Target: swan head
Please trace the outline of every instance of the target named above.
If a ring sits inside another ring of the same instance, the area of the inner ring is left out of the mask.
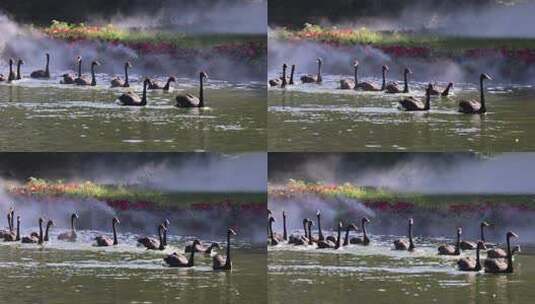
[[[389,68],[386,64],[382,66],[382,70],[385,71],[389,71]]]
[[[413,218],[410,218],[409,221],[409,225],[413,225],[414,223],[414,222]]]
[[[120,222],[118,218],[117,217],[113,217],[112,219],[112,223],[115,224],[120,224]]]
[[[208,75],[203,71],[201,72],[200,73],[200,77],[204,79],[207,79],[208,77]]]
[[[282,65],[283,69],[286,69],[287,68],[287,64],[285,63]]]
[[[483,241],[478,241],[477,244],[477,248],[481,250],[484,250],[486,247]]]
[[[304,219],[303,220],[303,224],[306,225],[308,224],[309,220],[310,219],[306,218]]]
[[[165,218],[165,220],[163,222],[164,227],[168,228],[167,227],[171,224],[170,223],[169,219]]]
[[[50,54],[48,53],[45,54],[47,59],[51,58],[50,57]]]
[[[39,224],[42,224],[44,221],[42,217],[41,216],[38,220]]]
[[[316,216],[319,217],[321,214],[320,210],[318,209],[316,212]]]
[[[282,214],[283,215],[281,216],[286,217],[286,213],[283,209]]]
[[[77,219],[80,217],[75,213],[74,212],[71,216],[72,219]]]
[[[170,76],[168,79],[169,82],[176,82],[176,78],[174,76]]]
[[[353,65],[354,68],[357,68],[359,65],[359,61],[358,60],[354,60]]]
[[[311,227],[315,225],[313,221],[309,219],[308,220],[308,226]]]
[[[22,59],[18,59],[17,64],[22,65],[24,64],[24,61]]]
[[[17,216],[17,223],[20,223],[20,216]]]
[[[54,226],[54,224],[53,220],[49,220],[47,223],[47,226],[50,227],[50,226]]]
[[[275,218],[271,216],[269,218],[269,222],[271,223],[276,222]]]
[[[158,230],[161,231],[167,230],[167,229],[164,225],[163,223],[158,226]]]
[[[507,238],[518,238],[518,235],[515,233],[511,231],[510,231],[508,232],[507,233]]]
[[[128,68],[132,68],[133,67],[131,63],[129,61],[125,63],[125,67]]]
[[[485,73],[482,73],[480,77],[483,81],[483,79],[489,80],[493,80],[492,77]]]
[[[149,78],[145,78],[144,83],[143,81],[144,87],[146,85],[150,85],[151,84],[151,80]]]
[[[93,61],[92,64],[92,66],[100,66],[101,65],[99,61]]]
[[[363,223],[369,223],[370,221],[367,217],[363,217],[362,220]]]
[[[412,74],[412,72],[409,68],[405,68],[404,71],[405,74]]]
[[[484,221],[482,222],[481,222],[480,226],[483,227],[487,227],[491,225],[487,222],[485,221]]]
[[[268,207],[267,212],[269,216],[270,214],[271,216],[272,212]]]
[[[81,56],[77,56],[76,61],[77,63],[78,61],[78,63],[82,61],[82,57]]]
[[[238,234],[233,230],[234,229],[228,228],[227,233],[228,231],[228,234],[235,236]]]
[[[322,64],[323,61],[322,58],[318,57],[317,60],[318,64]]]
[[[462,233],[462,229],[463,228],[459,227],[457,229],[457,235],[461,235]]]
[[[9,64],[11,65],[15,62],[14,61],[11,57],[9,60]]]

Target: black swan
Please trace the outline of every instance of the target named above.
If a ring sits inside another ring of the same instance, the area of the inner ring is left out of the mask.
[[[50,78],[49,65],[50,60],[50,56],[49,53],[46,53],[46,62],[45,69],[43,70],[39,70],[33,71],[30,75],[31,78]]]
[[[318,241],[318,249],[336,249],[340,248],[341,244],[341,231],[343,226],[342,222],[338,222],[337,233],[337,237],[334,243],[333,241],[327,239]]]
[[[294,85],[294,77],[295,69],[296,65],[294,64],[292,64],[291,69],[290,77],[289,82],[288,84],[290,85]]]
[[[9,60],[9,70],[8,81],[10,82],[16,79],[16,76],[13,70],[13,67],[14,61],[11,57]]]
[[[473,250],[477,249],[478,245],[476,244],[479,242],[474,242],[463,240],[462,242],[461,240],[460,246],[461,250]],[[485,245],[485,239],[484,232],[484,228],[489,226],[489,224],[485,221],[484,221],[480,223],[480,239],[483,243]],[[484,246],[483,250],[487,250],[486,246]]]
[[[480,101],[474,100],[463,100],[459,102],[459,112],[467,114],[482,114],[486,112],[485,98],[484,89],[484,83],[483,85],[484,80],[493,80],[490,76],[484,73],[480,74]]]
[[[229,228],[227,232],[227,242],[226,255],[226,259],[223,255],[218,254],[213,257],[213,269],[216,270],[231,270],[232,266],[230,251],[231,246],[230,241],[231,235],[235,237],[236,233],[235,231]]]
[[[318,241],[322,241],[324,240],[324,236],[321,227],[321,213],[318,209],[316,215],[317,216],[318,230]]]
[[[11,242],[20,241],[20,216],[17,216],[17,223],[16,234],[15,232],[11,232],[5,235],[4,236],[4,241],[7,242]]]
[[[372,83],[364,81],[358,81],[358,73],[359,63],[360,62],[356,61],[355,74],[355,90],[370,91],[381,91],[382,89],[376,85]],[[382,73],[383,81],[384,84],[386,82],[385,77],[386,79],[386,71],[387,67],[383,65],[382,69]]]
[[[8,229],[4,229],[0,230],[0,238],[4,239],[4,236],[12,232],[11,219],[11,209],[12,209],[11,207],[7,214]]]
[[[503,249],[500,248],[497,248],[493,249],[487,250],[487,258],[491,258],[502,259],[507,257],[507,252]],[[512,254],[513,256],[521,251],[520,246],[515,246],[512,250]]]
[[[73,76],[72,74],[68,73],[62,75],[63,79],[60,82],[60,84],[75,84],[75,80],[78,78],[81,78],[81,56],[78,56],[76,60],[76,63],[78,67],[78,72],[77,77]]]
[[[458,227],[457,230],[457,236],[455,246],[445,244],[438,247],[438,254],[441,255],[460,255],[460,244],[461,240],[460,240],[462,232],[462,228]]]
[[[127,92],[118,97],[119,102],[123,105],[126,106],[145,106],[147,103],[147,86],[149,85],[150,81],[151,80],[145,79],[143,83],[143,88],[142,97],[140,98],[137,94],[132,91]]]
[[[412,229],[412,228],[414,221],[411,217],[409,220],[408,237],[409,237],[408,241],[404,239],[398,239],[394,241],[394,246],[395,250],[405,250],[412,251],[416,248],[413,242]]]
[[[473,271],[477,272],[483,269],[482,268],[480,261],[480,251],[484,249],[484,245],[483,241],[479,241],[477,242],[476,253],[476,258],[471,257],[467,257],[459,259],[457,263],[459,271]]]
[[[353,244],[357,244],[366,246],[370,244],[370,240],[367,234],[367,225],[370,221],[367,217],[363,217],[361,221],[361,225],[362,233],[363,233],[362,237],[354,237],[350,239],[350,243]]]
[[[321,70],[322,64],[322,59],[320,58],[317,59],[318,67],[318,71],[317,75],[313,75],[307,74],[309,75],[303,75],[301,78],[302,83],[318,83],[318,84],[322,82]]]
[[[129,83],[128,70],[130,68],[132,68],[132,64],[130,62],[126,62],[124,65],[124,69],[125,79],[124,81],[119,78],[121,77],[116,77],[111,80],[111,86],[112,88],[119,87],[130,87]]]
[[[288,241],[287,226],[287,221],[286,212],[284,211],[282,211],[283,223],[283,241]]]
[[[186,246],[185,248],[185,252],[188,253],[192,251],[190,250],[194,250],[199,253],[210,254],[211,254],[213,250],[217,249],[221,249],[221,246],[216,242],[211,243],[209,246],[204,245],[203,246],[199,240],[194,240],[192,244]]]
[[[164,260],[170,268],[171,267],[177,267],[186,268],[193,267],[194,265],[194,259],[195,251],[194,249],[191,253],[189,260],[188,258],[187,258],[183,255],[175,252],[171,254],[164,258]]]
[[[30,234],[30,236],[26,236],[22,238],[21,242],[24,243],[35,243],[42,244],[43,242],[43,231],[42,227],[43,219],[41,218],[38,219],[39,227],[39,232],[37,235],[34,233]]]
[[[312,220],[308,219],[307,228],[308,226],[308,239],[309,245],[313,245],[313,244],[318,242],[318,239],[312,236],[312,227],[314,224]]]
[[[116,229],[116,225],[121,223],[117,217],[112,217],[112,222],[113,240],[106,236],[98,236],[95,238],[96,244],[96,246],[101,247],[111,246],[114,245],[118,245],[117,234]]]
[[[357,75],[358,63],[355,61],[353,66],[354,70],[354,79],[344,79],[340,80],[340,89],[345,90],[350,90],[355,89],[355,86],[358,81]]]
[[[167,80],[165,85],[163,85],[159,82],[155,80],[150,80],[150,83],[148,87],[149,90],[157,90],[170,91],[172,90],[171,83],[172,82],[176,82],[176,78],[174,76],[170,76]]]
[[[97,61],[93,61],[91,64],[91,81],[90,81],[83,77],[80,76],[74,80],[76,85],[84,86],[88,86],[88,85],[92,86],[96,86],[97,82],[96,84],[95,68],[96,66],[100,66],[100,63]],[[81,61],[80,59],[80,63],[81,65]]]
[[[345,236],[344,239],[343,246],[345,246],[349,245],[349,235],[351,230],[354,231],[358,231],[359,229],[356,225],[352,224],[350,224],[346,226]]]
[[[158,225],[158,240],[155,239],[151,237],[146,237],[138,238],[137,242],[142,245],[146,248],[150,250],[164,250],[165,248],[164,242],[163,239],[163,232],[165,228],[163,224],[159,224],[161,225]]]
[[[181,94],[177,96],[176,97],[176,107],[185,107],[187,108],[192,107],[196,107],[200,108],[204,107],[204,80],[208,78],[207,74],[204,72],[200,72],[199,76],[200,84],[199,93],[199,97],[197,97],[191,94]]]
[[[274,246],[278,245],[281,241],[281,240],[275,237],[273,230],[273,222],[275,222],[275,218],[272,216],[270,216],[269,219],[269,245]]]
[[[409,68],[405,68],[404,71],[404,86],[403,90],[398,87],[396,83],[392,83],[386,86],[385,91],[385,92],[390,94],[405,93],[409,93],[408,79],[410,74],[412,74],[412,72]]]
[[[411,96],[402,100],[399,101],[400,106],[403,110],[408,111],[428,111],[430,108],[430,96],[429,91],[430,93],[431,84],[429,84],[426,90],[425,101],[426,102],[423,102]]]
[[[169,228],[170,222],[166,217],[163,223],[165,229],[163,231],[163,242],[164,246],[167,246],[167,233]]]
[[[289,237],[288,243],[290,244],[302,246],[303,245],[307,245],[309,241],[308,238],[308,234],[307,227],[309,219],[305,218],[303,221],[304,236],[296,233],[289,236]]]
[[[287,80],[286,75],[287,65],[285,62],[282,66],[282,76],[278,78],[272,79],[269,80],[269,85],[272,87],[278,86],[285,87],[287,83],[286,84]]]
[[[507,255],[506,259],[497,259],[487,258],[484,263],[485,272],[490,273],[512,273],[514,269],[513,268],[513,261],[512,256],[513,254],[511,250],[510,239],[513,238],[518,238],[518,235],[513,232],[508,232],[506,235],[507,251]]]
[[[17,67],[16,80],[20,80],[22,79],[21,70],[21,65],[25,64],[23,63],[25,62],[21,59],[18,59],[17,63]]]
[[[58,240],[68,241],[72,242],[76,241],[77,237],[76,229],[75,226],[75,222],[78,218],[78,215],[75,213],[74,212],[71,216],[71,230],[67,232],[60,233],[57,238],[58,238]]]
[[[54,222],[51,220],[50,219],[47,223],[47,224],[44,237],[44,241],[47,242],[49,241],[49,231],[52,226],[54,226]]]
[[[443,97],[449,96],[451,88],[453,87],[453,83],[451,82],[450,82],[445,89],[441,92],[433,86],[430,92],[430,95],[434,96],[438,96],[439,95]]]

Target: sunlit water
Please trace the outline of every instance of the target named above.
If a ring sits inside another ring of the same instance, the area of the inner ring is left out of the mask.
[[[169,245],[165,251],[153,251],[136,246],[137,235],[120,233],[118,246],[108,247],[95,247],[93,238],[103,232],[91,231],[80,231],[77,243],[57,241],[57,231],[53,231],[51,241],[43,246],[32,244],[10,243],[0,242],[0,302],[27,303],[72,303],[73,299],[78,303],[245,303],[266,303],[266,256],[265,249],[257,249],[250,246],[247,242],[237,239],[232,246],[233,271],[228,272],[212,271],[212,257],[196,253],[194,267],[180,269],[167,267],[162,259],[165,255],[175,251],[183,253],[185,244],[191,241],[191,237],[170,236]]]
[[[535,88],[530,86],[502,86],[488,81],[487,105],[488,113],[484,115],[469,115],[458,113],[458,100],[465,98],[479,98],[477,86],[473,84],[455,84],[453,94],[449,98],[433,97],[430,112],[405,112],[398,109],[398,101],[404,96],[415,96],[423,99],[425,83],[411,82],[409,94],[387,94],[379,92],[360,92],[338,89],[340,79],[352,77],[339,75],[325,75],[321,85],[313,84],[302,84],[298,81],[285,89],[270,88],[268,94],[268,148],[274,151],[469,151],[530,151],[535,149],[535,142],[531,140],[535,134]],[[365,80],[380,84],[380,79],[362,78]],[[446,83],[438,83],[439,88],[445,87]]]
[[[127,107],[119,105],[115,99],[128,89],[119,88],[109,89],[110,75],[98,74],[96,87],[83,87],[72,85],[59,85],[60,78],[48,80],[36,80],[27,78],[9,84],[5,82],[0,83],[0,118],[3,126],[0,131],[0,150],[7,151],[199,151],[207,150],[216,151],[249,151],[265,149],[266,107],[265,84],[256,82],[244,83],[232,83],[211,79],[207,80],[205,94],[207,107],[203,109],[180,109],[175,107],[175,96],[180,93],[190,93],[198,95],[198,80],[178,78],[173,92],[149,91],[148,98],[148,105],[144,107]],[[141,96],[142,86],[136,76],[132,75],[132,89]]]
[[[452,242],[452,240],[415,238],[417,248],[415,252],[393,251],[392,241],[400,237],[392,236],[371,236],[371,246],[350,245],[337,250],[329,249],[316,249],[310,246],[302,247],[285,244],[269,248],[268,257],[268,286],[270,303],[355,303],[358,298],[358,303],[529,303],[535,294],[531,285],[535,277],[535,257],[529,249],[514,258],[515,273],[511,274],[464,273],[457,270],[456,262],[459,257],[446,257],[437,255],[437,246],[445,242]],[[462,256],[475,255],[475,251],[463,251]]]

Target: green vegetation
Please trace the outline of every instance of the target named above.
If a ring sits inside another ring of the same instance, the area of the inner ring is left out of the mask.
[[[374,204],[385,203],[393,205],[401,203],[405,203],[413,206],[425,208],[441,208],[454,206],[463,207],[473,205],[490,205],[499,204],[520,205],[530,207],[535,207],[535,194],[520,194],[516,195],[502,194],[426,194],[407,192],[396,192],[386,189],[370,187],[364,187],[349,183],[345,183],[340,185],[320,183],[309,183],[298,180],[290,180],[285,186],[276,186],[270,185],[268,188],[269,197],[275,199],[281,199],[309,195],[313,195],[324,198],[331,198],[340,197],[359,200],[365,203]]]
[[[123,201],[133,203],[145,203],[153,207],[177,207],[186,208],[196,204],[217,204],[229,202],[233,205],[252,204],[263,204],[266,200],[266,193],[249,193],[245,192],[231,193],[209,192],[172,192],[156,190],[143,187],[124,185],[105,185],[94,183],[89,181],[77,183],[59,181],[50,181],[42,179],[31,178],[23,185],[8,184],[6,188],[7,192],[16,196],[29,196],[35,198],[44,198],[63,197],[79,199],[95,199],[105,201]]]
[[[216,34],[198,35],[192,36],[177,32],[128,30],[119,28],[111,24],[103,26],[88,26],[83,23],[75,24],[53,20],[51,26],[40,29],[45,33],[53,38],[73,41],[85,39],[90,40],[99,40],[109,42],[118,42],[126,44],[141,44],[146,43],[154,45],[166,44],[178,48],[194,48],[211,47],[224,44],[236,44],[265,42],[264,38],[257,35],[231,34]]]
[[[301,29],[297,30],[292,30],[285,28],[276,29],[273,33],[273,37],[284,40],[304,40],[315,41],[323,43],[341,45],[353,45],[357,44],[368,45],[372,45],[378,47],[421,47],[436,50],[465,50],[485,48],[514,50],[525,49],[535,49],[535,39],[521,38],[490,38],[468,37],[444,36],[429,34],[420,34],[400,32],[379,32],[370,30],[366,28],[350,28],[322,27],[317,25],[307,24]]]

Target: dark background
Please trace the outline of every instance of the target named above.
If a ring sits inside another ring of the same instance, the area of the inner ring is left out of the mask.
[[[498,0],[328,0],[269,0],[268,5],[269,25],[274,26],[301,27],[306,23],[318,24],[323,21],[330,22],[340,22],[362,17],[397,17],[407,9],[417,7],[430,12],[448,13],[453,11],[479,7],[491,4],[496,4]]]
[[[167,162],[171,165],[178,165],[195,160],[199,160],[207,163],[210,161],[219,159],[221,156],[211,153],[158,153],[156,152],[138,153],[39,153],[0,153],[0,176],[6,178],[24,181],[29,177],[35,177],[51,179],[67,179],[79,177],[84,177],[84,172],[89,175],[93,168],[97,165],[100,167],[119,172],[127,172],[138,167],[155,162]]]

